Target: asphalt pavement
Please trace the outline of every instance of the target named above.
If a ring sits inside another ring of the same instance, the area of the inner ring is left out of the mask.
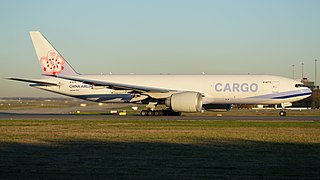
[[[102,115],[96,114],[92,115],[74,114],[66,114],[34,113],[18,113],[0,112],[0,120],[29,120],[27,119],[34,120],[69,120],[67,119],[74,120],[252,120],[257,121],[255,120],[268,121],[320,121],[320,116],[287,116],[283,117],[277,116],[249,116],[251,115],[245,116],[131,116],[109,115]]]

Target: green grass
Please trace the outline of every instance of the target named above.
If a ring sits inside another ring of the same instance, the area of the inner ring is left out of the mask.
[[[189,113],[188,116],[210,116],[219,114],[223,116],[279,116],[280,109],[256,109],[258,110],[250,109],[233,109],[229,111],[220,112],[206,111],[203,113]],[[287,116],[320,116],[320,111],[318,110],[286,110],[287,114]]]
[[[175,179],[194,178],[297,178],[315,179],[320,176],[320,122],[310,122],[292,121],[288,122],[246,121],[186,121],[176,120],[172,121],[164,120],[110,120],[106,121],[100,120],[0,120],[0,178],[14,179],[21,178],[39,179],[48,178],[70,178],[74,179],[111,178],[139,178],[156,179],[171,178]]]
[[[46,102],[35,102],[23,103],[16,102],[12,103],[3,104],[0,106],[0,110],[24,110],[33,109],[50,108],[58,108],[71,107],[78,106],[78,104],[70,104],[72,103],[67,104],[63,104],[59,103],[59,104],[55,102],[54,103]]]

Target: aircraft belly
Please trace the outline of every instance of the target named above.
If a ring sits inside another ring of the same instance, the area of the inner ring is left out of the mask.
[[[121,103],[130,102],[131,99],[132,101],[133,96],[130,94],[90,94],[86,95],[76,95],[73,97],[83,99],[91,101],[99,102],[103,102],[108,103],[108,102],[113,103]]]
[[[265,101],[266,100],[258,99],[242,98],[206,98],[203,100],[203,104],[254,104],[261,103],[261,101]],[[268,100],[270,100],[269,98]]]
[[[285,102],[290,102],[295,101],[297,100],[287,99],[276,99],[258,98],[236,98],[232,99],[224,98],[211,98],[209,99],[205,99],[203,102],[203,104],[277,104]]]

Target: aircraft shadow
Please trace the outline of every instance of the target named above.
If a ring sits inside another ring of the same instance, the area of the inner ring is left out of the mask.
[[[190,144],[177,144],[154,142],[111,142],[83,140],[78,140],[51,142],[47,144],[29,144],[0,142],[0,179],[54,179],[58,178],[69,179],[100,179],[139,178],[153,179],[212,178],[258,178],[262,177],[266,178],[302,178],[311,179],[320,177],[320,158],[319,154],[320,150],[320,144],[293,144],[247,141],[234,139],[222,142],[213,140],[205,143],[196,145]]]

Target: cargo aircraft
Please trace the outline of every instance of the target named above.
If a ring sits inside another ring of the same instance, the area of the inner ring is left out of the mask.
[[[179,115],[183,112],[199,112],[203,110],[222,108],[229,109],[235,104],[281,104],[282,109],[278,115],[286,116],[285,107],[291,106],[292,102],[298,101],[311,96],[311,90],[298,81],[280,76],[268,75],[206,75],[202,74],[196,75],[137,75],[133,74],[127,75],[87,75],[78,73],[46,39],[39,31],[29,32],[43,73],[44,78],[40,79],[28,79],[12,77],[7,79],[26,82],[33,87],[59,94],[90,101],[106,103],[139,103],[146,104],[146,109],[141,111],[141,116],[168,115]],[[156,110],[156,105],[163,104],[167,108],[160,110]]]

